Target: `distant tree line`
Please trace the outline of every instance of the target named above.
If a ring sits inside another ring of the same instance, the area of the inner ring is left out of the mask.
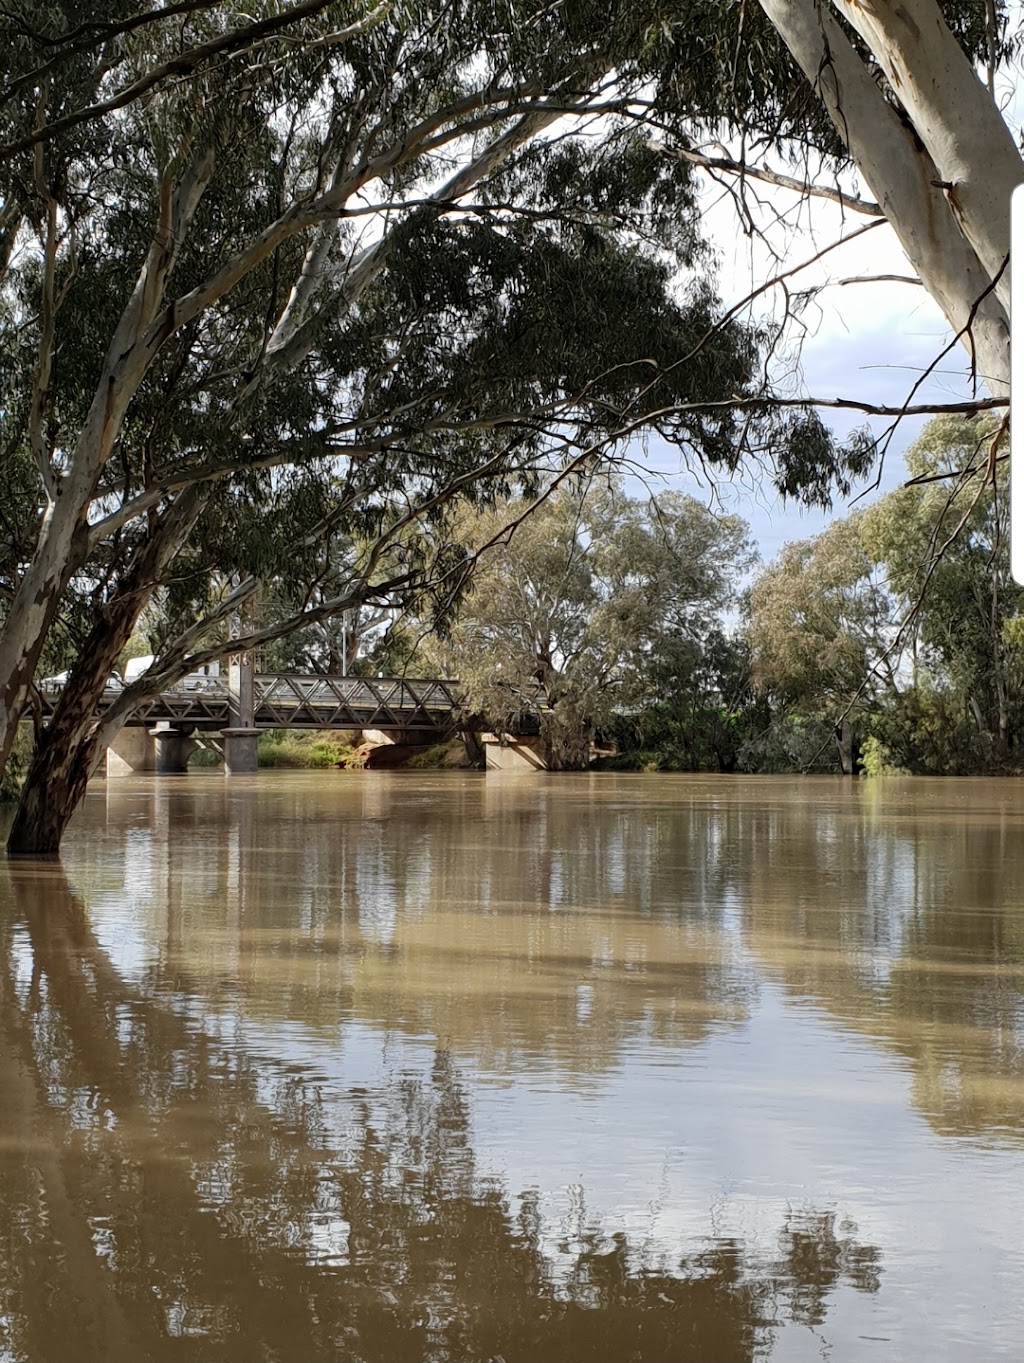
[[[1024,762],[1024,593],[1009,577],[1007,477],[988,456],[997,431],[990,419],[935,418],[908,454],[909,483],[759,566],[744,522],[674,492],[636,498],[611,477],[562,485],[516,526],[517,499],[464,520],[468,583],[451,619],[440,631],[425,617],[405,617],[378,644],[377,662],[461,679],[468,712],[497,732],[540,734],[554,768],[579,769],[589,764],[596,743],[618,750],[603,765],[666,770],[904,772],[926,774],[1015,773]]]

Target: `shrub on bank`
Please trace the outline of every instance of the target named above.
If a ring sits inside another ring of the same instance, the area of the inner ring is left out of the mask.
[[[892,751],[875,735],[869,735],[864,741],[861,752],[861,766],[864,774],[870,777],[906,775],[906,770],[895,761]]]
[[[355,750],[348,736],[330,731],[269,731],[260,735],[258,746],[258,762],[260,767],[303,769],[324,769],[332,767],[339,762],[350,760]]]
[[[188,765],[190,769],[212,769],[222,765],[222,758],[219,752],[211,747],[200,747],[188,758]]]
[[[601,758],[592,764],[593,769],[679,772],[700,771],[731,772],[741,765],[740,753],[750,734],[750,724],[743,712],[721,705],[712,704],[676,707],[665,703],[653,703],[638,711],[617,717],[607,728],[605,735],[618,750],[616,756]]]

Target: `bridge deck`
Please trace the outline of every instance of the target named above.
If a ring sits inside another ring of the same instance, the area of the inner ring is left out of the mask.
[[[257,674],[253,676],[254,727],[261,729],[414,729],[444,732],[451,728],[457,703],[457,682],[446,680]],[[209,730],[231,727],[234,718],[227,677],[189,677],[144,704],[127,720],[128,726],[151,727],[160,722]],[[112,688],[104,693],[100,714],[116,701],[121,692]],[[53,690],[43,692],[44,711],[51,712],[60,692]]]

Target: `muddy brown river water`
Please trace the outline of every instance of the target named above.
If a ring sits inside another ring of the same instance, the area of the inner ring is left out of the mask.
[[[270,773],[228,781],[214,773],[96,783],[72,825],[61,863],[0,862],[0,1363],[377,1363],[662,1363],[991,1360],[1024,1358],[1024,782],[610,776]]]

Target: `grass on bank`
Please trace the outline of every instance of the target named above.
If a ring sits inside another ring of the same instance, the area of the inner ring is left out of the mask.
[[[355,750],[351,734],[343,731],[319,731],[305,732],[269,731],[260,735],[258,746],[258,762],[260,767],[296,769],[325,769],[335,766],[339,761],[350,761]]]
[[[362,766],[357,747],[352,741],[352,735],[343,731],[309,732],[271,731],[261,735],[258,747],[258,760],[261,767],[301,769],[320,769],[332,767],[341,762],[354,767]],[[439,770],[466,765],[465,748],[458,738],[432,745],[410,756],[404,765],[413,770]]]

